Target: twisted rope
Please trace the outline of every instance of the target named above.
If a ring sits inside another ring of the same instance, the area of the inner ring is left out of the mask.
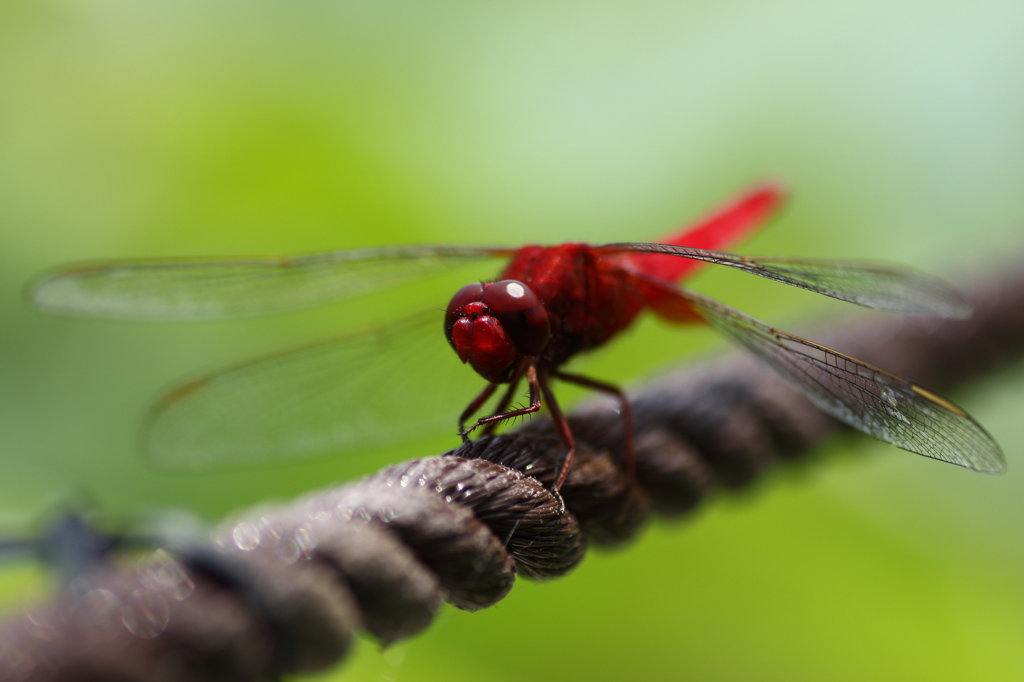
[[[548,422],[537,420],[509,435],[481,438],[444,455],[396,464],[362,481],[312,493],[284,506],[250,511],[220,528],[208,544],[166,548],[135,564],[108,564],[74,581],[57,599],[0,623],[0,681],[73,681],[270,680],[283,674],[321,671],[343,659],[358,627],[387,644],[427,628],[444,601],[469,611],[490,607],[509,592],[517,574],[540,581],[566,575],[582,558],[588,543],[616,546],[637,534],[653,512],[671,517],[689,513],[715,492],[747,487],[776,465],[799,459],[843,426],[824,415],[770,371],[744,356],[729,356],[714,363],[679,371],[636,393],[632,401],[637,444],[636,486],[623,475],[620,422],[601,401],[587,404],[569,417],[579,448],[561,497],[549,492],[564,450]],[[1024,348],[1024,268],[975,286],[969,296],[977,311],[969,321],[931,320],[874,316],[814,339],[941,391],[993,371]]]

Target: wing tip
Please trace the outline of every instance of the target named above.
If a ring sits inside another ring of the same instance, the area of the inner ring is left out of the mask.
[[[60,273],[52,270],[35,275],[26,282],[23,287],[23,295],[25,299],[32,307],[45,312],[60,312],[61,309],[52,298],[53,284],[60,281]]]
[[[1008,470],[1008,464],[1004,455],[998,444],[989,435],[989,446],[988,450],[985,454],[984,461],[985,466],[981,467],[975,467],[974,470],[980,473],[996,476],[1000,476],[1006,474]],[[988,436],[987,432],[982,431]]]
[[[952,320],[961,320],[968,319],[973,315],[974,309],[971,303],[958,289],[942,280],[929,276],[934,286],[935,316]]]
[[[950,462],[956,465],[961,466],[977,473],[993,476],[1001,476],[1007,473],[1008,469],[1007,463],[1000,449],[996,446],[995,450],[987,454],[984,462]]]
[[[112,318],[125,317],[112,311],[97,297],[93,295],[82,285],[82,281],[96,275],[102,275],[113,271],[110,266],[101,262],[81,262],[57,267],[41,272],[27,280],[23,287],[23,296],[32,307],[42,312],[67,316],[90,317],[108,317]]]
[[[974,309],[970,302],[965,299],[957,292],[953,292],[953,297],[948,301],[946,313],[943,317],[952,320],[965,320],[973,317]]]

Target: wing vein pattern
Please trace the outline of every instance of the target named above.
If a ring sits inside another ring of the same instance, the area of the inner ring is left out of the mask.
[[[300,309],[370,293],[444,271],[461,263],[511,254],[511,250],[496,248],[426,245],[353,250],[271,257],[133,260],[75,264],[48,273],[32,284],[29,295],[35,305],[45,310],[82,315],[155,320],[220,319]]]
[[[919,385],[826,347],[773,328],[726,305],[688,290],[681,290],[685,297],[711,326],[747,349],[778,372],[825,412],[862,431],[909,451],[980,472],[996,474],[1005,472],[1005,461],[1000,448],[988,433],[963,410],[948,400]]]
[[[928,315],[956,319],[970,316],[970,308],[958,292],[940,279],[902,266],[860,261],[739,256],[727,253],[665,244],[619,243],[598,247],[611,252],[633,252],[670,255],[721,265],[862,306],[896,313]]]

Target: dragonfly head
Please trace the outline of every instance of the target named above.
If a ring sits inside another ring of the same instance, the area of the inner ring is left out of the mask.
[[[464,363],[469,363],[479,374],[492,383],[502,383],[510,380],[520,358],[527,356],[537,356],[544,350],[550,336],[550,322],[545,308],[531,289],[525,284],[516,280],[505,280],[493,283],[476,283],[467,285],[457,292],[447,307],[445,319],[445,332],[447,340]]]

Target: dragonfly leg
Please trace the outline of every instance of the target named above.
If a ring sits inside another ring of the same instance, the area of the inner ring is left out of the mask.
[[[467,441],[469,434],[478,428],[497,423],[520,416],[537,412],[541,407],[541,390],[535,366],[531,364],[526,367],[526,375],[530,390],[530,402],[528,406],[478,419],[476,423],[459,434]],[[464,413],[464,416],[479,408],[477,401],[481,404],[493,393],[498,385],[490,384]],[[513,379],[513,384],[518,383],[518,377]],[[507,404],[504,397],[501,402]]]
[[[499,385],[493,383],[489,383],[470,403],[460,415],[458,425],[458,433],[462,438],[464,443],[469,441],[468,434],[474,427],[468,430],[465,429],[465,423],[493,394]]]
[[[552,490],[557,493],[566,479],[572,464],[575,452],[575,443],[568,423],[546,381],[538,381],[539,387],[548,406],[552,419],[558,430],[567,450],[558,478]],[[531,384],[531,394],[533,389]]]
[[[617,386],[579,375],[557,371],[552,376],[563,381],[579,385],[611,395],[618,401],[622,420],[626,472],[629,480],[635,482],[635,454],[634,435],[631,408],[627,397],[623,391]]]
[[[508,386],[505,393],[495,409],[494,413],[499,414],[504,413],[508,408],[519,386],[519,379],[517,376]],[[492,422],[485,427],[483,431],[483,435],[491,435],[500,422]]]

